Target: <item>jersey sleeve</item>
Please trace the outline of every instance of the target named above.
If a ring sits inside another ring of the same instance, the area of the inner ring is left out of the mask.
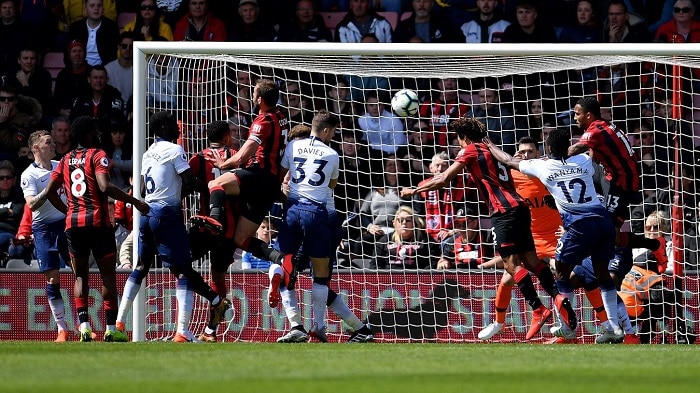
[[[292,165],[293,147],[292,149],[293,143],[294,142],[290,142],[286,147],[280,163],[280,165],[284,168],[288,170]]]
[[[590,148],[596,147],[595,146],[599,143],[598,138],[601,133],[596,129],[592,129],[594,130],[588,130],[580,137],[579,142]]]
[[[27,171],[22,173],[20,181],[21,188],[23,192],[24,197],[35,196],[38,194],[36,185],[35,178],[30,175]]]
[[[331,179],[336,180],[334,179],[338,179],[339,175],[339,157],[336,153],[330,157],[330,164],[333,165],[333,170],[331,174]]]
[[[93,163],[94,167],[95,175],[100,174],[109,174],[109,160],[106,154],[103,150],[97,150],[93,156]]]
[[[66,156],[64,156],[60,161],[56,167],[51,173],[51,179],[52,179],[59,182],[59,184],[63,184],[63,174]]]
[[[531,177],[535,177],[539,178],[539,174],[542,167],[540,163],[544,162],[540,160],[531,159],[533,160],[524,160],[519,163],[519,168],[520,172],[526,175]]]
[[[190,168],[187,157],[187,155],[181,145],[174,145],[175,147],[173,150],[173,155],[172,159],[175,170],[179,174]]]
[[[264,140],[266,140],[271,132],[271,126],[269,122],[263,121],[260,120],[260,117],[257,117],[251,126],[248,139],[254,140],[258,145],[262,145]]]

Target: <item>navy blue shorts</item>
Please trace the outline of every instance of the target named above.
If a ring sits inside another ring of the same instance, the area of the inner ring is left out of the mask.
[[[633,262],[631,249],[617,247],[615,250],[614,258],[609,262],[608,271],[616,274],[618,277],[622,278],[632,269]],[[589,285],[595,283],[597,279],[593,267],[591,257],[586,257],[581,265],[574,267],[574,273],[584,284]]]
[[[141,216],[139,232],[139,256],[144,262],[148,263],[157,253],[160,257],[165,267],[175,266],[176,267],[182,267],[192,263],[192,256],[187,231],[184,222],[183,212],[180,208],[170,207],[155,209],[151,206],[152,209],[149,215]]]
[[[306,255],[315,258],[324,258],[329,257],[330,253],[331,232],[330,227],[328,213],[325,206],[312,203],[290,201],[285,217],[280,224],[278,240],[280,251],[286,254],[295,254],[302,245]]]
[[[591,217],[576,221],[567,228],[566,232],[558,242],[555,258],[557,262],[566,264],[572,267],[582,264],[585,258],[590,256],[592,260],[603,260],[610,261],[614,255],[614,245],[615,231],[612,222],[606,217]]]
[[[65,228],[65,220],[61,219],[51,223],[45,224],[40,223],[32,225],[32,230],[34,237],[35,250],[41,273],[42,272],[59,269],[67,264],[70,264],[70,259]]]

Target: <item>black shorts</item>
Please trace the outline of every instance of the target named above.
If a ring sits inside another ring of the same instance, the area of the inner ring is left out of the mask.
[[[98,260],[110,255],[116,255],[116,243],[114,231],[110,228],[104,227],[83,227],[79,228],[71,228],[66,231],[66,235],[69,252],[72,258],[88,258],[91,252],[96,260]]]
[[[496,249],[500,256],[504,258],[512,255],[521,254],[526,252],[535,250],[535,246],[530,227],[531,223],[530,209],[526,206],[519,206],[504,213],[495,213],[491,219],[496,245]]]
[[[240,190],[239,201],[240,215],[253,222],[258,224],[262,222],[263,218],[267,216],[273,204],[278,198],[281,192],[281,184],[277,176],[272,174],[267,170],[256,167],[234,169],[232,173],[237,177]]]
[[[228,239],[224,237],[215,237],[203,232],[199,232],[198,228],[191,227],[188,234],[192,253],[193,260],[197,260],[205,256],[210,252],[210,258],[211,270],[217,272],[226,272],[233,261],[234,253],[236,249],[235,245],[232,239]]]
[[[610,186],[605,203],[606,208],[612,220],[614,225],[618,228],[622,226],[626,220],[630,219],[630,213],[629,204],[639,204],[642,200],[642,195],[640,191],[632,192],[625,190],[614,184],[610,184]]]

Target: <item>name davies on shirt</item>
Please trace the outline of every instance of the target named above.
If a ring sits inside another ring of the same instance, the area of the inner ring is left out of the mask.
[[[297,154],[300,155],[309,155],[324,156],[324,150],[318,148],[302,147],[301,148],[297,148]]]

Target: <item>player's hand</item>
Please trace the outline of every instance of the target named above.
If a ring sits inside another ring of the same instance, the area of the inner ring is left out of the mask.
[[[400,191],[400,195],[402,198],[407,197],[412,197],[414,194],[415,196],[415,190],[414,188],[406,187],[402,187]]]
[[[205,154],[205,159],[211,162],[215,167],[220,168],[223,164],[225,160],[225,159],[221,153],[216,149],[210,149],[208,154],[206,156]]]
[[[134,206],[140,212],[145,215],[149,213],[150,209],[149,205],[143,201],[139,200]]]

